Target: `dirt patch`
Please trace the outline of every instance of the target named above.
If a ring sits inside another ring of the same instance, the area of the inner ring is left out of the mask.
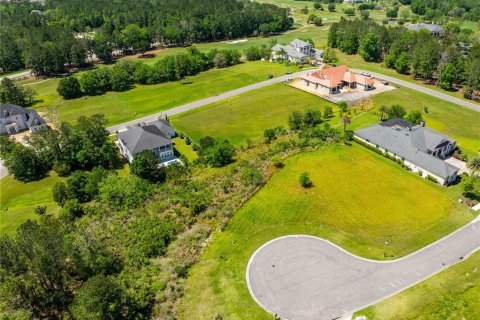
[[[165,48],[160,48],[156,49],[147,51],[143,54],[139,53],[131,55],[125,56],[124,59],[129,59],[148,58],[154,58],[156,55],[165,50]]]

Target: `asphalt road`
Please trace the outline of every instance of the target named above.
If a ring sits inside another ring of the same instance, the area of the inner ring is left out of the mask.
[[[350,70],[357,73],[361,73],[365,71],[371,74],[374,78],[385,80],[395,84],[415,90],[456,104],[463,106],[472,110],[480,112],[480,105],[475,103],[456,98],[446,94],[412,83],[405,81],[392,77],[377,73],[369,71],[357,69],[352,69]]]
[[[109,132],[114,133],[119,130],[125,129],[128,126],[143,122],[147,122],[155,120],[159,117],[165,115],[170,116],[194,109],[250,91],[268,86],[298,77],[298,76],[313,71],[311,70],[305,70],[295,73],[275,78],[233,90],[197,101],[166,110],[147,116],[134,120],[115,125],[107,128]],[[375,78],[383,79],[396,84],[437,97],[444,100],[449,101],[473,110],[480,112],[480,105],[459,99],[437,91],[433,90],[408,82],[388,76],[376,73],[370,72]],[[355,69],[351,69],[352,71],[360,73],[364,70]]]
[[[463,260],[480,248],[480,218],[476,220],[434,243],[401,259],[384,262],[369,260],[353,255],[328,241],[319,238],[301,235],[277,238],[265,244],[252,255],[247,270],[246,277],[250,292],[255,301],[267,311],[284,319],[295,320],[311,320],[336,319],[362,309],[397,293]]]
[[[30,75],[31,71],[32,70],[28,70],[26,71],[9,75],[4,77],[0,77],[0,81],[4,79],[2,78],[9,78],[13,80],[14,79],[22,77],[26,77],[26,76]]]
[[[156,120],[159,116],[163,116],[165,115],[170,116],[181,113],[207,105],[211,103],[223,100],[246,92],[286,81],[297,77],[302,74],[313,71],[311,69],[302,71],[264,81],[226,92],[197,101],[180,106],[160,112],[151,115],[127,122],[106,128],[112,133],[138,123]]]

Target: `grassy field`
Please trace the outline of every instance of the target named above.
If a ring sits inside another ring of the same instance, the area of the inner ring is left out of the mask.
[[[391,91],[376,95],[372,99],[377,106],[384,105],[388,106],[397,103],[405,107],[407,111],[418,110],[422,112],[428,126],[454,138],[466,153],[471,155],[480,153],[480,113],[434,97],[406,88],[400,89]],[[423,113],[424,106],[428,107],[429,113]]]
[[[289,114],[294,111],[303,110],[310,107],[317,108],[321,110],[327,105],[334,106],[334,105],[316,96],[301,91],[283,84],[277,84],[233,97],[229,100],[224,100],[175,116],[171,118],[172,123],[180,132],[184,132],[193,140],[197,142],[203,137],[208,135],[218,138],[227,139],[233,143],[238,144],[249,138],[257,138],[262,136],[265,129],[281,125],[287,125]]]
[[[478,251],[466,260],[415,286],[386,300],[359,312],[354,315],[366,315],[368,320],[381,320],[390,319],[395,320],[432,319],[480,319],[480,310],[479,306],[480,296],[480,251]]]
[[[41,180],[27,183],[25,183],[15,180],[11,175],[0,179],[0,235],[12,235],[19,226],[28,220],[37,219],[39,218],[33,211],[35,207],[40,205],[47,206],[47,214],[57,214],[61,209],[53,199],[52,188],[55,183],[65,181],[67,178],[58,177],[54,171],[51,171],[48,176]],[[129,166],[126,165],[116,171],[119,176],[124,176],[129,174]]]
[[[134,89],[124,92],[109,92],[103,95],[91,97],[84,97],[72,100],[63,100],[56,92],[58,78],[31,85],[39,94],[38,101],[33,107],[39,111],[46,113],[50,119],[61,121],[75,121],[79,116],[97,113],[104,113],[110,125],[116,124],[144,116],[190,102],[198,100],[267,79],[268,73],[277,76],[283,75],[288,71],[297,71],[298,67],[258,61],[246,63],[223,69],[213,69],[202,73],[196,76],[186,78],[181,81],[167,83],[156,85],[137,85]]]
[[[328,239],[355,254],[374,259],[383,259],[383,242],[389,240],[388,255],[397,258],[422,247],[459,227],[472,219],[473,214],[455,202],[455,196],[443,188],[404,170],[395,163],[357,145],[328,147],[312,153],[305,153],[286,159],[285,168],[279,170],[262,189],[237,213],[223,232],[215,234],[205,251],[200,262],[192,268],[185,295],[177,309],[181,319],[195,313],[197,319],[212,319],[215,313],[229,319],[272,319],[250,298],[245,281],[245,272],[248,260],[253,252],[268,240],[288,234],[308,234]],[[308,171],[313,182],[313,188],[304,189],[299,186],[298,177],[302,171]]]
[[[24,183],[14,180],[12,176],[3,177],[0,181],[0,205],[1,209],[0,216],[0,235],[13,234],[18,226],[30,219],[38,219],[33,210],[36,206],[41,205],[47,206],[47,214],[56,214],[59,210],[59,206],[53,201],[52,188],[55,183],[64,180],[58,176],[52,171],[49,176],[39,181]]]

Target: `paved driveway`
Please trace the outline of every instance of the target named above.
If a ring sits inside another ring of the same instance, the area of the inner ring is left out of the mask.
[[[392,261],[382,262],[364,259],[351,254],[335,245],[319,238],[301,235],[277,238],[265,244],[252,255],[247,270],[247,282],[252,297],[267,311],[284,319],[295,320],[310,320],[335,319],[350,314],[395,294],[415,284],[464,259],[469,255],[480,248],[480,218],[444,238],[406,257]]]

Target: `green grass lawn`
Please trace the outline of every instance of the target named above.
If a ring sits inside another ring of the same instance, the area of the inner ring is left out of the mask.
[[[179,318],[185,318],[194,313],[197,319],[212,319],[216,313],[228,319],[272,319],[269,315],[258,306],[249,295],[245,280],[245,270],[251,254],[265,242],[277,237],[290,234],[309,234],[330,240],[353,253],[367,258],[383,259],[383,242],[389,241],[388,255],[397,258],[416,250],[449,233],[473,219],[473,214],[454,201],[454,196],[441,187],[404,170],[397,164],[355,144],[351,146],[330,146],[311,153],[302,153],[286,160],[284,168],[275,173],[268,183],[236,213],[225,230],[214,235],[198,264],[191,269],[185,296],[177,307]],[[299,186],[298,177],[304,171],[309,172],[314,186],[305,190]]]
[[[356,313],[355,316],[360,315],[366,315],[368,320],[403,319],[401,320],[418,319],[480,319],[480,310],[479,306],[480,296],[480,250],[464,261],[421,283],[388,299]]]
[[[30,219],[38,219],[38,217],[34,212],[35,207],[41,205],[47,206],[47,214],[56,214],[60,209],[58,205],[53,201],[52,188],[55,183],[64,180],[58,176],[52,171],[49,176],[39,181],[25,183],[15,180],[10,176],[5,177],[0,180],[0,235],[9,235],[13,234],[18,226]]]
[[[39,93],[38,102],[34,105],[35,109],[45,112],[52,118],[61,121],[74,121],[80,116],[103,112],[111,125],[117,124],[177,106],[265,80],[268,74],[276,76],[284,75],[288,71],[297,71],[298,67],[282,64],[257,61],[245,63],[228,68],[220,69],[213,69],[192,77],[188,77],[180,81],[172,82],[156,85],[137,85],[134,89],[124,92],[109,92],[103,95],[91,97],[84,97],[72,100],[64,100],[56,92],[56,83],[58,79],[49,80],[30,86]]]
[[[372,99],[376,106],[385,105],[389,106],[395,103],[399,104],[405,107],[407,111],[418,110],[422,112],[422,115],[428,126],[454,138],[466,153],[470,155],[478,154],[480,151],[480,113],[457,105],[416,91],[406,88],[401,88],[396,90],[374,95]],[[423,107],[428,106],[429,113],[423,113]]]
[[[186,144],[186,140],[179,137],[176,137],[172,139],[174,142],[174,148],[178,153],[182,155],[189,161],[193,161],[198,158],[198,156],[196,152],[192,150],[192,144],[188,145]]]
[[[332,104],[318,97],[283,84],[277,84],[233,97],[229,100],[224,100],[172,117],[171,121],[178,131],[186,133],[192,140],[197,142],[203,137],[208,135],[218,138],[227,139],[236,145],[243,142],[248,138],[254,138],[261,137],[265,129],[288,124],[288,117],[291,112],[313,107],[323,110],[324,106]]]

